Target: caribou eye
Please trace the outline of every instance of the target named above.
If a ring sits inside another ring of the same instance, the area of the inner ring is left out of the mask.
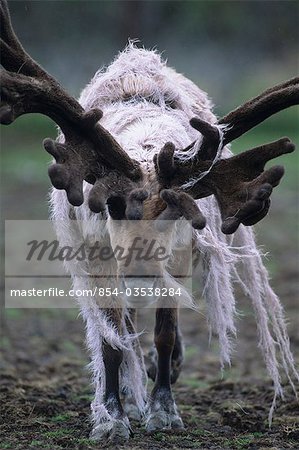
[[[126,214],[125,215],[126,208],[126,204],[124,198],[119,196],[113,196],[108,198],[107,203],[109,213],[112,219],[117,220],[121,220],[125,218]]]

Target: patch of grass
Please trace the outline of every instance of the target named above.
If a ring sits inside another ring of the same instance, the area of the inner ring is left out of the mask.
[[[153,436],[156,441],[160,442],[165,441],[166,437],[165,434],[161,433],[162,432],[158,432],[153,435]]]
[[[5,316],[9,319],[18,319],[22,318],[24,314],[23,315],[23,310],[15,308],[6,308],[5,311]]]
[[[68,413],[64,413],[66,414],[59,414],[51,418],[50,420],[55,423],[60,422],[68,421],[70,419],[71,415]]]
[[[64,341],[63,340],[62,346],[64,350],[68,352],[73,354],[77,354],[78,352],[78,346],[73,343],[72,341],[68,340]]]
[[[206,436],[212,433],[210,433],[210,432],[204,429],[200,428],[195,428],[197,429],[192,430],[192,435],[198,436],[202,437],[200,436]]]
[[[182,404],[179,409],[182,411],[191,412],[195,409],[194,408],[192,405],[188,404]]]
[[[191,345],[185,348],[185,359],[187,360],[199,354],[199,351],[197,347]]]
[[[0,341],[0,346],[2,349],[6,349],[10,348],[11,345],[10,340],[7,336],[1,336]]]
[[[30,447],[39,448],[49,448],[47,444],[45,445],[46,444],[42,441],[38,440],[32,440],[30,444],[29,445],[29,449]]]
[[[203,381],[199,379],[190,377],[183,380],[182,384],[188,386],[192,388],[197,388],[204,389],[208,387],[210,385],[205,381]]]
[[[194,427],[198,427],[199,421],[200,421],[200,417],[196,414],[194,414],[188,417],[188,425]]]
[[[68,435],[71,434],[71,430],[62,428],[61,429],[53,431],[48,431],[44,433],[44,437],[52,439],[55,438],[63,437]]]
[[[91,402],[93,398],[93,395],[89,394],[83,394],[81,395],[76,395],[72,396],[72,400],[75,402],[82,401],[86,401]]]
[[[252,435],[256,438],[262,437],[264,433],[262,432],[253,432]]]
[[[0,442],[0,448],[3,449],[7,449],[14,448],[14,444],[9,442]]]
[[[191,448],[198,449],[202,448],[202,443],[198,441],[193,441],[195,442],[188,442],[188,448]]]
[[[256,434],[257,433],[251,433],[251,434],[235,437],[231,439],[227,439],[223,442],[224,448],[230,448],[228,449],[234,448],[238,450],[243,450],[248,449],[249,445],[255,440]],[[262,432],[258,434],[262,435]]]

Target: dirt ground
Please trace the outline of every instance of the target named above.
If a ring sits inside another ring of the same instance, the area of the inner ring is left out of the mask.
[[[182,449],[299,449],[299,422],[298,405],[290,389],[286,387],[286,397],[284,402],[279,401],[271,430],[267,424],[267,417],[273,394],[270,381],[266,377],[262,360],[256,347],[255,323],[247,303],[244,298],[239,305],[245,317],[238,319],[239,331],[239,340],[232,368],[225,371],[222,380],[219,370],[216,340],[209,346],[204,315],[187,310],[181,311],[181,321],[186,343],[185,367],[174,390],[177,403],[186,427],[182,432],[159,432],[149,435],[138,423],[133,423],[134,436],[127,445],[110,448],[131,449],[160,449],[165,448]],[[88,360],[84,345],[83,326],[75,310],[58,311],[52,310],[6,310],[6,318],[3,325],[1,395],[1,432],[0,449],[78,449],[107,448],[107,444],[101,445],[88,439],[90,429],[89,416],[89,406],[92,396],[86,364]],[[290,269],[274,280],[280,292],[285,291],[284,301],[289,321],[289,330],[294,351],[298,357],[299,339],[299,317],[297,312],[296,285]],[[152,330],[154,310],[148,310],[140,316],[140,329]],[[152,334],[146,331],[142,339],[145,349],[151,345]]]

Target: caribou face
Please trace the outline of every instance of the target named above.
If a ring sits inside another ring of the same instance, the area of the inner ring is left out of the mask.
[[[120,209],[118,208],[118,214],[114,214],[115,203],[121,204],[122,200],[115,197],[109,204],[109,216],[107,224],[112,250],[114,254],[117,266],[117,273],[115,274],[119,281],[119,288],[124,294],[127,304],[132,307],[149,305],[156,301],[163,286],[164,274],[171,264],[172,252],[176,245],[175,221],[163,221],[163,229],[161,229],[160,217],[162,212],[167,207],[156,191],[157,184],[144,183],[149,189],[140,188],[134,192],[130,199],[135,208],[130,212],[130,207],[123,207],[123,217],[119,213]]]

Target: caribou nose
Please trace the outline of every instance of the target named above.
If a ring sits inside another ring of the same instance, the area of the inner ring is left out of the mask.
[[[153,289],[156,287],[157,277],[135,277],[137,276],[131,277],[125,276],[122,278],[123,286],[124,288],[129,290],[138,289],[144,288],[146,290]]]
[[[156,276],[150,277],[123,276],[121,283],[121,290],[125,297],[128,306],[136,308],[137,307],[143,307],[148,306],[152,303],[156,301],[158,296],[155,288],[158,286],[158,280]]]

